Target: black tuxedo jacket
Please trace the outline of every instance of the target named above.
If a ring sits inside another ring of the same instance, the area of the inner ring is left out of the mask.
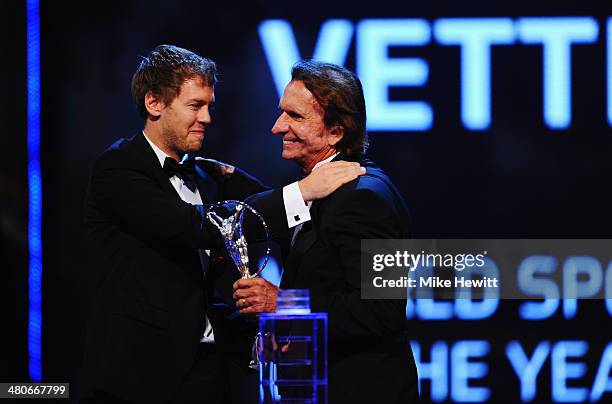
[[[115,143],[100,156],[93,169],[86,203],[84,245],[89,263],[83,270],[87,272],[91,302],[84,356],[83,383],[85,390],[96,389],[125,400],[150,403],[167,401],[185,378],[194,362],[205,324],[205,311],[212,324],[218,349],[248,351],[250,340],[241,346],[230,339],[237,334],[232,328],[233,309],[220,303],[214,285],[227,275],[216,270],[224,265],[212,266],[204,275],[197,249],[223,248],[216,228],[203,220],[204,206],[196,206],[183,202],[169,181],[152,149],[143,135],[139,134],[129,139],[123,139]],[[243,199],[248,195],[266,189],[257,181],[238,170],[230,177],[214,178],[202,171],[205,161],[197,164],[199,192],[205,204],[224,199]],[[230,279],[227,292],[232,307]]]
[[[403,336],[406,322],[404,300],[361,300],[360,239],[381,238],[408,238],[408,212],[401,195],[384,172],[368,159],[360,163],[366,168],[366,174],[340,188],[326,198],[313,203],[310,210],[312,220],[304,224],[285,260],[281,288],[309,288],[312,312],[328,312],[329,368],[329,403],[409,403],[418,400],[416,366],[408,343]],[[277,239],[289,240],[289,235],[281,190],[274,190],[258,194],[249,200],[257,210],[263,213]],[[339,155],[335,160],[344,159]]]

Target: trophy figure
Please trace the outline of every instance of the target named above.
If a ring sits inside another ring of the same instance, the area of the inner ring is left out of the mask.
[[[249,205],[243,202],[235,200],[227,200],[215,204],[206,214],[207,219],[219,229],[230,257],[236,266],[243,279],[247,279],[255,277],[263,270],[268,261],[270,253],[270,240],[268,227],[263,218],[256,210]],[[257,217],[263,228],[265,233],[267,244],[267,249],[263,263],[254,274],[250,272],[248,250],[248,244],[242,230],[244,215],[247,210]],[[225,212],[229,211],[229,216],[223,218],[214,208],[222,208]]]
[[[207,219],[217,227],[221,234],[225,244],[226,250],[240,273],[242,279],[248,279],[258,276],[267,264],[270,254],[270,242],[269,229],[262,216],[253,208],[249,205],[243,202],[235,200],[226,200],[213,205],[206,214]],[[242,228],[245,211],[251,212],[257,218],[263,227],[267,244],[267,248],[264,261],[254,274],[250,272],[247,240],[244,236]],[[251,359],[249,367],[258,371],[260,367],[261,335],[259,332],[255,337],[252,347]]]

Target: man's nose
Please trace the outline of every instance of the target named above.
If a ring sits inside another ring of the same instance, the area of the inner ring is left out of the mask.
[[[273,134],[283,134],[287,132],[288,130],[288,124],[285,118],[285,113],[283,112],[277,119],[274,125],[271,130]]]
[[[205,125],[206,125],[210,124],[212,120],[209,109],[206,105],[200,109],[200,110],[197,117],[199,122]]]

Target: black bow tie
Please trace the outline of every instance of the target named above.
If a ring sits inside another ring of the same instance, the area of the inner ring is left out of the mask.
[[[194,159],[188,159],[182,163],[178,163],[175,159],[167,156],[164,162],[163,168],[169,179],[175,175],[182,179],[185,185],[193,192],[195,192],[197,188],[196,179],[197,174],[194,163]]]

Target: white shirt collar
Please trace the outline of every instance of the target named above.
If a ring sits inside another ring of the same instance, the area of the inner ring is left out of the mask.
[[[143,130],[142,132],[145,138],[152,148],[156,155],[161,165],[163,168],[166,157],[170,157],[165,153],[151,141]]]
[[[317,169],[320,166],[324,164],[329,162],[335,158],[339,153],[336,153],[328,158],[317,163],[313,168],[313,170]]]

